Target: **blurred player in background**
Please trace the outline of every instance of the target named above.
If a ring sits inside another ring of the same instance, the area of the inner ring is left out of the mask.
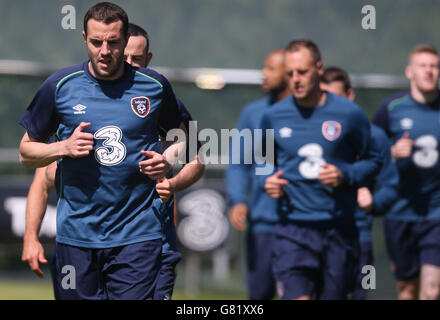
[[[55,296],[61,299],[152,299],[160,268],[162,243],[162,225],[160,212],[166,207],[155,191],[156,180],[164,177],[171,168],[167,158],[167,152],[175,153],[178,149],[167,149],[161,154],[155,151],[159,148],[158,129],[167,130],[179,128],[185,131],[173,91],[165,78],[152,70],[143,68],[135,69],[123,61],[125,48],[128,40],[128,18],[124,10],[112,3],[104,2],[91,7],[85,15],[83,34],[90,58],[88,62],[59,71],[48,78],[39,90],[20,122],[27,130],[20,144],[20,160],[26,167],[43,167],[59,159],[56,180],[58,197],[57,224],[57,240],[54,278]],[[63,281],[65,265],[74,266],[76,283],[66,287]],[[47,143],[48,138],[56,132],[59,142]],[[182,148],[181,142],[177,147]]]
[[[161,266],[154,294],[154,300],[170,299],[173,291],[176,273],[175,267],[181,258],[181,254],[177,251],[176,234],[174,224],[174,199],[169,199],[175,192],[180,191],[197,181],[203,175],[204,167],[197,159],[187,165],[174,177],[169,179],[164,178],[156,184],[156,190],[164,202],[168,202],[167,212],[165,216]],[[22,260],[28,262],[31,268],[38,276],[42,277],[43,273],[38,264],[47,262],[44,256],[44,250],[38,239],[38,231],[47,206],[48,193],[50,189],[55,189],[55,173],[57,166],[55,161],[47,167],[37,168],[35,173],[34,180],[29,191],[26,212],[26,231],[22,256]],[[136,67],[147,67],[153,55],[149,50],[149,40],[148,33],[137,25],[130,23],[128,28],[129,38],[124,53],[124,60]],[[182,102],[178,99],[178,107],[185,125],[188,131],[188,123],[192,118]]]
[[[245,164],[244,159],[254,154],[252,149],[246,151],[245,147],[252,147],[233,140],[233,152],[239,149],[240,155],[240,164],[230,164],[226,174],[227,191],[232,207],[229,213],[230,222],[239,231],[246,230],[247,285],[250,299],[270,299],[274,297],[275,291],[275,282],[271,268],[271,256],[275,225],[278,220],[276,209],[276,200],[269,197],[264,190],[264,184],[265,176],[259,176],[254,173],[258,165],[253,160],[251,164]],[[263,79],[262,88],[268,95],[261,99],[248,104],[242,111],[237,126],[237,130],[250,129],[253,133],[255,129],[259,129],[263,112],[271,107],[275,103],[290,95],[285,78],[284,65],[284,50],[280,49],[272,52],[266,57],[262,71]],[[238,143],[240,147],[234,147],[234,143]],[[251,193],[248,199],[249,188]],[[233,155],[229,154],[231,159]]]
[[[357,300],[362,300],[366,298],[367,291],[362,286],[362,280],[365,275],[362,271],[363,267],[367,265],[373,265],[373,256],[372,237],[371,232],[373,220],[373,215],[381,215],[385,214],[387,210],[397,197],[397,189],[399,179],[397,169],[392,160],[388,138],[381,128],[371,124],[372,143],[369,148],[374,148],[383,162],[380,172],[366,187],[362,187],[358,189],[357,197],[358,207],[355,215],[356,225],[359,231],[360,255],[357,281],[351,298]],[[321,79],[321,88],[326,91],[334,93],[353,101],[355,97],[348,74],[343,69],[335,67],[327,67]],[[371,194],[377,186],[374,196]]]
[[[371,138],[370,127],[367,117],[360,108],[349,100],[320,89],[320,78],[324,72],[319,49],[313,42],[307,39],[293,41],[286,47],[285,62],[285,71],[288,78],[288,84],[293,96],[279,102],[263,114],[262,129],[274,129],[276,173],[266,179],[265,188],[270,197],[279,198],[278,209],[280,216],[280,223],[276,226],[274,246],[273,268],[277,282],[281,283],[282,299],[344,299],[353,288],[358,266],[359,251],[358,232],[353,218],[357,205],[356,201],[357,185],[364,182],[376,173],[380,165],[380,160],[368,153]]]
[[[384,101],[375,114],[373,122],[384,130],[392,141],[391,151],[399,171],[400,181],[397,200],[386,215],[385,225],[387,249],[393,264],[393,269],[397,282],[399,299],[438,299],[440,283],[440,164],[439,159],[440,123],[440,100],[438,87],[439,73],[439,54],[434,46],[422,44],[417,46],[411,51],[405,73],[410,82],[410,90],[392,96]]]
[[[176,273],[176,265],[181,260],[181,255],[177,249],[177,240],[174,222],[174,218],[177,212],[174,212],[175,193],[187,188],[200,179],[204,171],[204,165],[200,163],[197,154],[195,159],[192,160],[184,166],[176,176],[161,179],[156,185],[156,190],[164,202],[168,202],[168,206],[164,224],[164,235],[163,239],[161,267],[158,280],[155,291],[154,298],[156,300],[170,299],[174,288]],[[153,55],[149,50],[150,46],[150,40],[147,32],[142,28],[137,25],[129,23],[129,30],[130,37],[124,52],[124,58],[127,62],[136,67],[147,67],[151,60]],[[189,112],[179,98],[177,100],[178,106],[181,117],[187,131],[189,131],[189,121],[193,120]],[[162,141],[166,141],[166,131],[158,130]],[[189,153],[186,158],[189,159]]]

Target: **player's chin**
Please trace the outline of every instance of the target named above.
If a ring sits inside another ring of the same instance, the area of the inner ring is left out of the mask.
[[[98,70],[98,74],[102,77],[110,77],[116,73],[110,68],[103,68],[99,67]]]
[[[427,82],[429,83],[422,84],[420,90],[425,93],[430,93],[436,91],[438,88],[437,83],[431,82]]]
[[[293,96],[297,99],[303,99],[307,97],[307,93],[303,90],[294,90],[293,92]]]

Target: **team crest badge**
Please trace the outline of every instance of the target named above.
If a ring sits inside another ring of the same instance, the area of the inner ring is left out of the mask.
[[[131,99],[131,106],[134,113],[138,116],[142,118],[145,118],[148,114],[150,110],[150,102],[148,98],[146,97],[135,97]]]
[[[335,121],[325,121],[322,125],[322,133],[325,138],[330,141],[334,141],[335,140],[340,136],[341,132],[341,124]]]

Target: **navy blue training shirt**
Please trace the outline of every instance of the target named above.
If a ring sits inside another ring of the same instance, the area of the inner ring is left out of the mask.
[[[171,86],[164,77],[151,69],[143,68],[135,68],[126,63],[123,76],[117,80],[109,81],[98,80],[91,75],[88,68],[88,62],[58,71],[49,77],[40,88],[20,121],[21,125],[25,127],[30,137],[45,142],[55,131],[59,140],[67,140],[81,122],[90,122],[91,126],[83,130],[94,134],[94,148],[89,156],[75,159],[66,157],[59,160],[56,179],[58,197],[57,226],[57,242],[80,247],[101,248],[120,246],[155,239],[162,238],[162,203],[155,189],[155,182],[139,171],[138,163],[146,159],[139,151],[144,150],[153,150],[162,152],[158,141],[159,127],[167,130],[178,127],[182,121]]]
[[[409,91],[404,91],[387,99],[381,104],[372,121],[385,131],[394,145],[407,131],[414,142],[411,157],[395,160],[399,172],[400,178],[398,199],[390,209],[386,216],[391,219],[409,221],[440,220],[440,165],[439,156],[440,148],[439,144],[440,138],[440,95],[433,103],[427,104],[417,102],[411,95]]]
[[[397,198],[399,179],[398,171],[393,161],[391,154],[389,141],[387,136],[383,130],[374,124],[371,125],[372,137],[373,139],[370,147],[375,149],[378,153],[383,163],[380,171],[373,181],[369,182],[367,186],[373,194],[373,203],[371,212],[367,213],[365,211],[358,207],[355,215],[357,225],[359,232],[359,237],[361,242],[372,242],[371,230],[373,221],[373,216],[380,216],[385,214]]]
[[[252,141],[252,145],[245,145],[244,141],[234,140],[231,148],[229,165],[226,174],[226,180],[227,192],[231,205],[235,205],[240,203],[247,204],[249,209],[247,217],[249,227],[258,232],[266,232],[274,230],[274,225],[278,222],[277,207],[277,200],[269,197],[264,188],[265,179],[269,176],[256,174],[256,169],[265,165],[263,164],[257,164],[254,158],[254,145],[261,145],[261,141],[257,141],[256,144]],[[240,132],[244,129],[251,129],[253,140],[258,138],[253,129],[260,129],[261,121],[264,112],[270,108],[274,101],[268,96],[251,103],[246,106],[241,113],[238,123],[237,128]],[[235,164],[231,163],[234,156],[233,152],[240,152],[240,163]],[[250,189],[250,196],[248,202],[248,189]],[[247,157],[252,160],[245,163]]]
[[[328,92],[325,103],[321,106],[310,108],[299,107],[292,96],[280,101],[264,113],[261,128],[266,129],[274,129],[275,143],[276,171],[283,171],[283,178],[290,182],[284,188],[285,195],[279,200],[279,212],[283,220],[300,221],[328,221],[349,216],[353,218],[357,205],[356,197],[357,193],[357,186],[364,183],[379,171],[381,163],[378,154],[369,149],[371,138],[370,124],[364,112],[355,104],[349,100]],[[342,185],[336,188],[324,186],[317,178],[323,163],[329,163],[335,165],[343,174]]]

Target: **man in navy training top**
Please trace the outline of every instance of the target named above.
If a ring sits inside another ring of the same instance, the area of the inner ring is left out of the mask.
[[[274,226],[278,219],[276,211],[276,200],[269,197],[264,190],[264,183],[266,176],[258,176],[255,172],[257,164],[254,160],[250,165],[243,162],[248,154],[253,155],[253,149],[245,150],[246,144],[240,144],[240,164],[230,164],[226,173],[227,191],[232,206],[229,213],[230,222],[237,230],[242,231],[246,229],[247,284],[250,299],[260,300],[273,298],[275,293],[275,282],[271,267],[271,256]],[[262,71],[263,78],[262,87],[268,95],[247,105],[241,112],[237,127],[239,131],[246,129],[259,129],[263,112],[277,102],[290,95],[285,78],[284,65],[284,50],[280,49],[272,52],[266,57]],[[248,202],[248,195],[249,187],[251,194]]]
[[[370,126],[366,116],[360,108],[349,100],[320,89],[320,77],[324,71],[319,49],[313,42],[307,39],[293,41],[286,47],[285,62],[285,70],[288,77],[288,85],[293,95],[277,103],[263,115],[262,129],[274,129],[276,174],[266,179],[265,188],[270,197],[278,198],[278,211],[281,221],[276,225],[273,258],[273,268],[276,279],[281,285],[282,299],[345,299],[353,287],[357,271],[359,252],[358,232],[354,220],[357,186],[376,173],[380,166],[380,161],[376,155],[368,151],[371,138]]]
[[[393,271],[397,281],[398,299],[438,299],[440,284],[440,167],[439,156],[440,126],[440,100],[438,87],[439,73],[439,54],[434,46],[422,44],[415,47],[410,53],[405,73],[410,82],[410,90],[391,96],[382,103],[372,121],[384,130],[392,142],[391,152],[396,161],[400,177],[400,181],[397,200],[386,215],[385,230],[387,249],[393,264]]]
[[[22,260],[28,262],[31,269],[40,277],[44,276],[38,264],[47,262],[44,255],[44,250],[38,238],[38,231],[46,210],[49,189],[55,189],[54,179],[57,166],[55,161],[47,167],[39,168],[36,169],[34,179],[29,190],[26,211],[26,229],[23,248]],[[154,294],[154,299],[160,299],[171,298],[175,280],[175,267],[181,257],[176,247],[176,238],[172,215],[173,201],[169,201],[168,215],[165,217],[162,253],[161,267]],[[147,67],[153,55],[149,50],[149,38],[147,32],[139,26],[129,23],[129,39],[126,47],[124,51],[124,60],[137,67]],[[173,179],[165,179],[161,182],[156,184],[156,189],[163,200],[166,202],[175,191],[179,191],[198,180],[203,173],[204,166],[197,161],[193,161],[190,165],[186,165]],[[187,129],[187,121],[191,120],[191,116],[179,99],[178,104],[181,115]],[[186,175],[184,179],[178,180],[182,175]],[[186,174],[187,170],[191,170]]]
[[[373,220],[373,215],[383,215],[397,197],[398,177],[397,169],[392,160],[388,138],[381,128],[371,124],[372,142],[369,148],[375,148],[379,154],[383,163],[379,174],[366,187],[359,187],[357,197],[358,207],[355,214],[356,225],[359,231],[360,253],[358,272],[355,288],[351,296],[353,300],[362,300],[366,299],[368,290],[362,286],[362,281],[366,273],[363,267],[373,265],[373,258],[372,237],[371,232]],[[352,101],[356,98],[348,75],[343,69],[336,67],[327,67],[321,78],[321,89],[344,97]],[[377,187],[374,197],[372,193],[376,185]]]
[[[152,299],[160,267],[162,243],[162,222],[165,205],[155,190],[156,180],[164,177],[172,167],[166,158],[170,151],[173,155],[185,146],[179,143],[161,153],[158,137],[160,127],[167,131],[177,127],[185,131],[172,87],[163,76],[150,69],[134,68],[123,61],[125,47],[128,40],[128,18],[124,10],[114,4],[106,2],[94,6],[85,14],[83,34],[90,60],[84,63],[58,71],[47,79],[38,91],[19,123],[27,129],[20,145],[20,161],[27,167],[42,167],[58,160],[56,179],[58,202],[57,214],[56,279],[59,299]],[[76,281],[65,281],[66,265],[74,269]],[[56,133],[58,142],[46,144],[49,137]]]
[[[177,248],[177,237],[174,222],[174,211],[175,193],[187,188],[196,182],[203,174],[204,170],[204,166],[199,160],[196,154],[196,158],[188,162],[176,176],[162,179],[156,185],[156,190],[161,198],[168,205],[163,228],[164,228],[161,268],[155,290],[154,299],[157,300],[171,299],[175,282],[176,274],[176,265],[181,260],[181,255]],[[147,67],[152,57],[152,52],[149,51],[149,37],[147,32],[142,28],[136,25],[129,23],[129,30],[130,37],[124,53],[124,59],[132,65],[138,67]],[[181,101],[177,99],[179,111],[187,132],[189,131],[189,121],[193,120],[189,112]],[[163,141],[165,142],[166,132],[160,129],[159,133]]]

